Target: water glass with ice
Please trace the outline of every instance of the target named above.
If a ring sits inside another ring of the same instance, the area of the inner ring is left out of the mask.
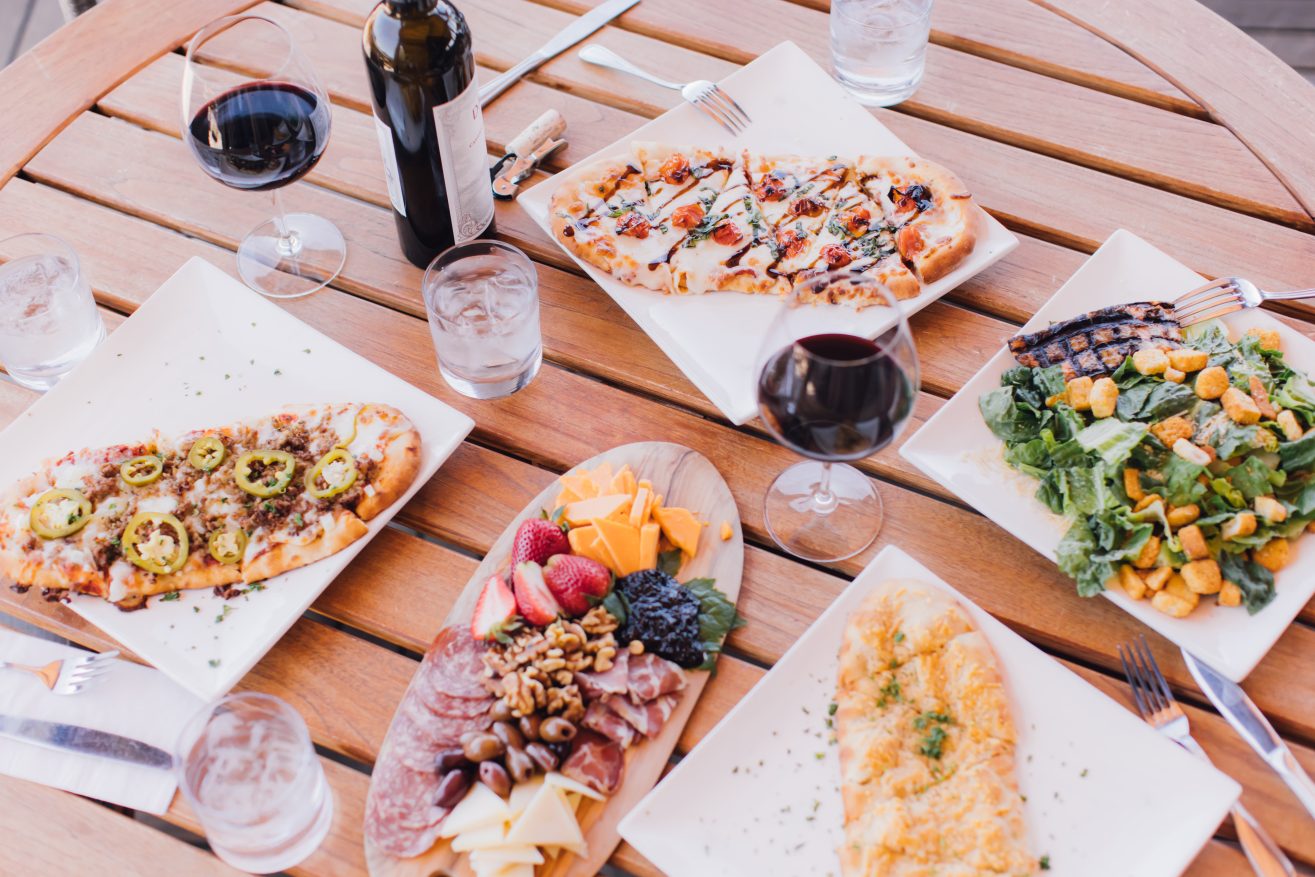
[[[333,798],[303,719],[288,704],[270,695],[255,693],[232,694],[208,706],[189,721],[180,739],[178,766],[180,788],[201,823],[213,852],[226,862],[241,870],[262,874],[282,871],[302,861],[320,845],[332,824]]]
[[[873,106],[889,106],[907,99],[917,88],[923,76],[926,48],[929,36],[932,0],[831,0],[830,35],[833,62],[837,79],[863,104]]]
[[[532,261],[517,248],[497,241],[478,240],[444,250],[428,267],[423,282],[423,296],[440,372],[449,385],[461,394],[482,400],[507,396],[528,385],[540,368],[542,357],[537,279]]]
[[[106,337],[105,328],[78,258],[68,243],[52,235],[28,232],[0,241],[0,349],[0,360],[14,381],[41,392],[49,389],[78,364]]]

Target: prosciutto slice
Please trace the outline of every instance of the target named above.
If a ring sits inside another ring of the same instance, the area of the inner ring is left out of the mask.
[[[629,723],[611,709],[602,701],[593,701],[589,706],[581,722],[584,727],[595,731],[620,745],[624,749],[632,745],[636,737],[636,731]]]
[[[592,731],[586,730],[579,733],[573,742],[573,751],[561,767],[561,772],[566,776],[588,786],[603,795],[610,796],[619,787],[624,769],[624,754],[621,745]]]
[[[629,690],[630,682],[629,668],[632,657],[628,651],[621,651],[615,659],[611,668],[604,672],[576,672],[574,679],[587,701],[596,701],[611,695],[625,694]]]
[[[677,699],[674,694],[668,694],[638,706],[627,698],[617,697],[609,698],[604,702],[608,709],[617,714],[639,733],[650,738],[657,735],[675,708]]]
[[[645,652],[638,655],[630,656],[627,666],[627,681],[630,700],[636,704],[642,704],[662,696],[682,690],[687,684],[685,673],[678,665],[655,654]]]

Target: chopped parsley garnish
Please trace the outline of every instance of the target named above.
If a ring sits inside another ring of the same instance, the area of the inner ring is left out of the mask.
[[[838,704],[835,702],[831,702],[828,707],[828,715],[833,716],[835,715],[838,709]]]
[[[893,676],[880,690],[881,694],[877,701],[878,707],[885,707],[892,701],[898,701],[902,700],[902,688],[898,679]]]
[[[900,643],[904,641],[905,635],[902,630],[897,630],[893,636],[893,641],[896,643]]]
[[[296,513],[292,516],[292,520],[295,526],[299,528],[303,526],[303,517],[301,513]]]
[[[215,623],[222,623],[234,608],[226,603],[222,608],[220,613],[215,618]]]
[[[265,501],[262,505],[262,509],[267,512],[272,513],[275,511],[275,505],[270,501]],[[264,483],[268,486],[273,486],[278,482],[273,479],[269,479]]]
[[[926,732],[919,746],[919,753],[928,758],[939,760],[942,756],[944,743],[948,736],[944,728],[945,725],[953,724],[952,718],[946,713],[931,711],[920,714],[913,721],[915,730]]]
[[[220,666],[221,660],[217,658],[208,660],[209,666],[213,668]]]
[[[826,227],[828,232],[842,239],[848,237],[848,233],[845,228],[836,218],[832,217],[827,223]]]
[[[1050,862],[1050,856],[1047,854],[1040,857],[1039,862],[1039,866],[1041,870],[1050,870],[1051,867]]]
[[[180,599],[180,593],[176,591],[164,594],[160,598],[161,601],[176,601]]]

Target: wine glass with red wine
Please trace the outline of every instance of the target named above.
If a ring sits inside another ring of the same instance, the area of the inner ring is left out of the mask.
[[[883,523],[882,503],[871,478],[848,464],[886,447],[898,436],[912,414],[919,385],[919,366],[911,335],[896,298],[882,285],[843,269],[798,281],[764,340],[759,359],[758,399],[762,421],[779,442],[810,459],[792,466],[775,479],[765,498],[765,522],[776,543],[793,555],[816,562],[840,560],[855,555],[873,542]],[[814,304],[817,295],[857,282],[874,289],[888,309],[893,323],[874,338],[834,331],[836,305]]]
[[[254,14],[217,19],[197,33],[188,45],[182,87],[182,136],[205,172],[225,185],[243,190],[272,192],[274,217],[251,230],[241,242],[237,256],[239,274],[249,287],[273,298],[292,298],[312,293],[336,277],[345,261],[345,238],[331,221],[310,213],[283,211],[279,190],[302,177],[314,167],[327,146],[331,124],[330,98],[289,34],[279,23]],[[236,65],[248,70],[253,63],[261,67],[260,75],[232,72]]]

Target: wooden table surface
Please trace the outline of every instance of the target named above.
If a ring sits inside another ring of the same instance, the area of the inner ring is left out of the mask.
[[[767,485],[794,458],[754,424],[733,429],[652,343],[513,203],[498,205],[497,234],[529,252],[539,265],[546,362],[530,388],[502,402],[473,402],[450,391],[437,373],[419,295],[421,273],[398,250],[368,102],[358,31],[374,0],[109,0],[0,72],[0,236],[36,229],[58,233],[79,251],[111,328],[189,257],[197,255],[234,274],[234,246],[271,209],[268,201],[207,179],[179,140],[180,43],[213,16],[250,8],[286,24],[306,51],[334,98],[334,127],[327,153],[308,179],[283,191],[290,209],[309,209],[335,220],[348,240],[347,264],[333,288],[285,305],[291,313],[476,419],[476,431],[416,497],[238,686],[282,696],[306,717],[338,801],[330,839],[293,874],[363,875],[362,814],[370,767],[416,662],[483,553],[526,501],[573,463],[625,441],[668,440],[698,448],[720,468],[739,504],[749,544],[740,609],[747,617],[681,739],[682,752],[695,745],[845,586],[880,546],[895,543],[1104,692],[1128,704],[1113,648],[1142,629],[1110,602],[1080,599],[1054,567],[885,449],[860,465],[880,485],[888,516],[877,547],[828,569],[798,564],[777,550],[764,532],[761,502]],[[920,154],[956,169],[984,206],[1022,238],[1019,249],[911,320],[924,371],[917,420],[937,410],[1115,228],[1128,228],[1204,274],[1241,273],[1270,288],[1315,287],[1315,176],[1307,156],[1315,129],[1315,89],[1234,28],[1191,0],[1142,0],[1100,4],[1068,0],[936,0],[925,81],[908,103],[875,114]],[[231,869],[177,837],[200,829],[180,798],[164,818],[182,831],[171,836],[111,808],[54,790],[0,777],[0,873],[229,874]],[[645,0],[593,39],[670,78],[715,80],[786,38],[828,64],[826,0]],[[585,64],[568,51],[504,94],[485,111],[491,153],[551,105],[566,116],[570,146],[552,159],[558,170],[673,106],[677,95]],[[1188,707],[1198,738],[1220,767],[1245,785],[1243,800],[1298,863],[1315,867],[1315,826],[1280,783],[1204,702],[1172,646],[1151,635],[1157,656]],[[1244,685],[1315,772],[1315,604],[1287,632]],[[481,77],[509,67],[597,0],[457,0],[473,28]],[[63,605],[3,589],[0,609],[96,650],[115,645]],[[1250,873],[1226,823],[1187,873],[1197,877]],[[0,422],[18,417],[35,395],[6,381],[0,384]],[[256,44],[218,64],[259,74],[270,56]],[[624,844],[611,861],[624,873],[653,876],[657,870]],[[1315,309],[1295,304],[1284,311],[1298,329],[1315,338]]]

